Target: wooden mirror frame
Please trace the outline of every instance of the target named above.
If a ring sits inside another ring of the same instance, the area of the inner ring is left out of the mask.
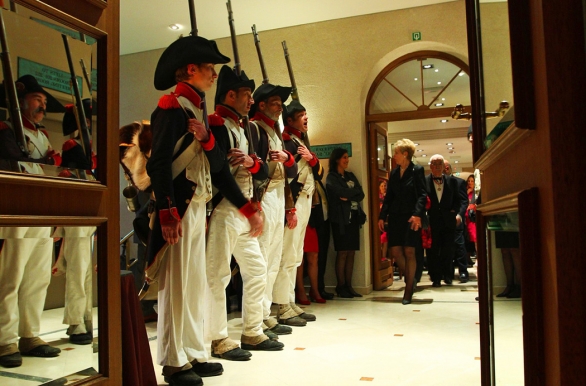
[[[98,275],[99,375],[88,378],[79,384],[121,385],[122,379],[121,314],[119,248],[119,193],[118,136],[119,118],[119,2],[107,2],[100,0],[78,0],[74,2],[62,0],[14,0],[15,3],[88,35],[98,40],[98,127],[97,149],[98,159],[98,183],[71,181],[6,173],[0,176],[0,197],[14,197],[14,200],[0,200],[0,226],[60,225],[79,226],[99,225],[97,242],[98,254]],[[43,200],[25,200],[32,195],[40,196]]]

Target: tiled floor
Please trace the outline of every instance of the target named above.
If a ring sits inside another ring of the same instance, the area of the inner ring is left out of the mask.
[[[313,304],[303,308],[317,316],[317,321],[308,323],[307,327],[295,328],[292,335],[279,336],[286,348],[279,352],[254,352],[251,361],[235,362],[213,359],[224,365],[224,375],[204,379],[205,386],[235,385],[252,386],[391,385],[395,386],[424,385],[480,385],[480,348],[479,343],[477,289],[475,281],[432,289],[426,275],[415,295],[413,304],[405,306],[401,304],[403,281],[399,280],[385,291],[376,291],[362,298],[333,300],[323,304]],[[25,358],[23,366],[15,369],[0,368],[0,386],[18,386],[39,385],[48,380],[91,367],[98,368],[97,357],[90,346],[75,346],[68,343],[62,319],[62,310],[51,310],[44,313],[43,338],[64,350],[58,358]],[[522,385],[521,301],[516,300],[503,300],[495,303],[495,335],[497,358],[497,376],[499,385]],[[156,323],[147,323],[147,329],[159,384],[164,385],[161,369],[156,363]],[[242,321],[237,313],[232,313],[229,328],[230,337],[239,340]]]

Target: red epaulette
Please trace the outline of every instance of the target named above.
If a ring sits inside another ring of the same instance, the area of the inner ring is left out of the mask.
[[[223,126],[225,121],[223,117],[222,117],[216,113],[212,114],[211,113],[208,117],[208,122],[210,126]]]
[[[0,122],[0,130],[9,129],[10,127],[4,122]]]
[[[48,131],[45,129],[40,129],[41,132],[48,138],[49,138]]]
[[[283,140],[286,141],[290,141],[291,139],[290,135],[288,133],[284,132],[283,131],[282,136]]]
[[[62,146],[62,150],[65,151],[66,151],[70,150],[76,146],[77,146],[77,142],[73,139],[69,139],[69,140],[65,142]]]
[[[172,93],[171,94],[165,95],[161,97],[158,103],[158,107],[165,110],[170,109],[176,109],[180,108],[180,105],[178,101],[176,96]]]

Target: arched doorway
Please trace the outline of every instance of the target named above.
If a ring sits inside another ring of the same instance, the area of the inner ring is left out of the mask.
[[[372,267],[372,281],[374,290],[381,290],[393,283],[393,268],[390,261],[384,257],[377,221],[383,194],[379,186],[385,183],[393,166],[389,144],[400,138],[407,137],[421,144],[424,140],[427,153],[417,152],[419,163],[426,166],[427,160],[432,154],[442,153],[448,143],[454,148],[468,149],[469,156],[457,155],[454,149],[448,151],[455,155],[451,158],[462,157],[462,165],[472,166],[472,155],[470,145],[465,142],[468,124],[450,119],[455,104],[461,104],[469,108],[470,103],[469,80],[469,67],[464,61],[452,55],[439,51],[417,51],[405,55],[391,62],[380,72],[371,85],[366,98],[365,114],[368,133],[368,166],[370,198],[370,224]],[[395,127],[390,134],[388,127],[391,123]],[[452,143],[458,139],[464,141],[457,144]],[[449,142],[441,141],[448,138]],[[438,146],[444,146],[441,151]]]

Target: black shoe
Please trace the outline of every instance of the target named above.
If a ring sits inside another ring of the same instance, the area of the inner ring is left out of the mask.
[[[291,334],[292,332],[292,328],[281,324],[276,324],[276,325],[269,329],[265,331],[264,330],[265,334],[269,331],[277,335],[282,335]]]
[[[495,296],[498,297],[506,297],[511,293],[513,289],[512,286],[508,286],[499,294]]]
[[[6,367],[9,368],[18,367],[22,365],[22,357],[20,353],[21,352],[17,352],[12,354],[6,355],[0,357],[0,366]]]
[[[47,345],[40,345],[42,346],[38,346],[31,350],[27,352],[22,352],[20,353],[24,356],[45,357],[54,357],[58,356],[61,351],[59,348],[54,347]]]
[[[223,372],[223,368],[222,364],[213,362],[206,362],[200,363],[195,361],[191,363],[192,365],[192,371],[200,377],[208,377],[221,375]]]
[[[242,348],[247,350],[270,351],[279,351],[283,349],[285,344],[275,341],[269,339],[262,342],[258,344],[254,345],[243,343],[241,343]]]
[[[505,296],[508,298],[521,298],[521,289],[519,286],[515,286],[512,291],[511,291]]]
[[[346,287],[347,286],[337,286],[336,288],[336,292],[339,298],[353,298],[354,296],[350,293]]]
[[[346,288],[349,293],[354,297],[362,297],[364,296],[358,293],[353,289],[351,285],[347,285]]]
[[[213,352],[211,353],[212,357],[219,358],[227,360],[236,361],[247,361],[251,359],[252,354],[249,352],[238,347],[223,353],[219,354]]]
[[[411,300],[409,298],[409,300],[405,298],[403,298],[402,303],[404,305],[406,305],[411,304]]]
[[[459,279],[461,283],[467,283],[469,279],[467,274],[463,273],[462,272],[459,276]]]
[[[278,335],[270,330],[266,330],[262,332],[271,340],[279,340]]]
[[[432,287],[441,287],[441,285],[440,281],[435,281],[432,283]]]
[[[164,381],[168,383],[171,386],[199,386],[204,384],[200,376],[191,370],[192,369],[187,370],[180,371],[170,376],[164,376]]]
[[[334,298],[334,294],[332,293],[327,292],[324,290],[320,290],[322,291],[319,291],[321,297],[326,300],[332,300]]]
[[[445,279],[444,281],[446,285],[452,285],[452,281],[453,283],[452,279]]]
[[[92,333],[87,332],[85,333],[77,334],[73,334],[69,336],[69,339],[70,343],[80,345],[84,345],[91,344],[93,340],[93,336]]]

